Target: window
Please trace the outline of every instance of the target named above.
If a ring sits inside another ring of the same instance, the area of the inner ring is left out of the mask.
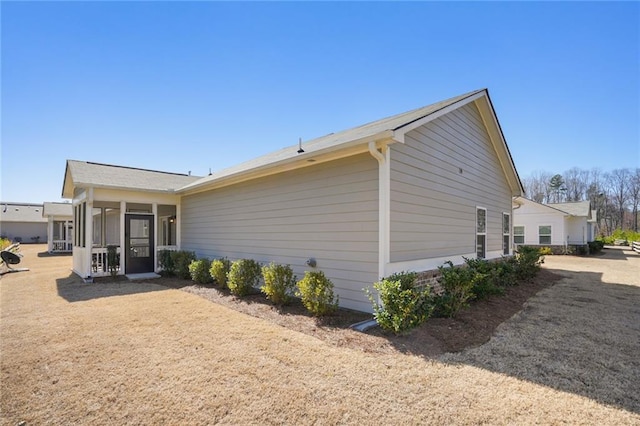
[[[514,226],[513,228],[514,240],[514,244],[524,244],[525,228],[524,226]]]
[[[161,240],[162,245],[175,245],[176,227],[176,220],[175,216],[168,217],[162,218],[161,237],[160,242]]]
[[[539,244],[551,244],[551,226],[539,226]]]
[[[503,255],[509,255],[510,253],[510,213],[503,213]]]
[[[486,209],[477,206],[476,220],[477,218],[476,239],[476,252],[478,258],[486,258]]]

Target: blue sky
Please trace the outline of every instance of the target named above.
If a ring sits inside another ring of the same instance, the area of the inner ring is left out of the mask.
[[[1,2],[1,200],[30,202],[59,201],[66,158],[204,175],[289,145],[388,116],[484,87],[488,89],[521,178],[539,170],[562,172],[572,167],[610,169],[640,166],[640,3],[611,3],[523,3],[355,2],[351,3],[101,2]]]

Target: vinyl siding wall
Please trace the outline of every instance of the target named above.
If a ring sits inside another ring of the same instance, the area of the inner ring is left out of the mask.
[[[561,212],[526,200],[522,206],[514,210],[513,226],[524,226],[525,236],[524,241],[524,245],[539,245],[539,226],[552,226],[551,244],[542,244],[545,245],[564,245],[566,242],[566,227],[565,214]]]
[[[378,243],[378,164],[368,153],[351,157],[209,191],[182,197],[182,248],[195,251],[199,257],[217,258],[225,256],[230,259],[249,258],[265,263],[272,261],[291,265],[299,280],[309,268],[306,264],[307,259],[316,258],[317,269],[321,270],[333,281],[341,306],[369,312],[372,308],[362,289],[371,285],[377,279]]]
[[[411,261],[476,254],[476,206],[487,208],[487,257],[498,257],[502,252],[502,214],[511,212],[511,191],[478,111],[474,104],[469,104],[407,133],[404,144],[391,145],[391,208],[390,231],[390,263]]]

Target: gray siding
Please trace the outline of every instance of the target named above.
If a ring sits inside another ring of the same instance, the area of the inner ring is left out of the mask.
[[[377,280],[378,242],[378,164],[368,153],[356,156],[242,183],[227,187],[183,197],[182,204],[182,248],[196,251],[198,256],[211,258],[226,257],[231,259],[250,258],[266,263],[272,261],[291,265],[299,280],[309,268],[305,263],[311,256],[317,260],[317,268],[323,271],[334,283],[342,306],[370,312],[371,306],[362,290]]]
[[[487,252],[502,250],[502,212],[511,212],[511,192],[479,113],[474,104],[469,104],[407,133],[404,144],[391,145],[391,262],[408,261],[475,253],[475,206],[487,207]]]
[[[20,241],[23,243],[36,243],[35,237],[39,237],[38,243],[47,243],[47,229],[48,225],[47,222],[42,223],[24,222],[0,222],[0,236],[5,237],[13,241]]]

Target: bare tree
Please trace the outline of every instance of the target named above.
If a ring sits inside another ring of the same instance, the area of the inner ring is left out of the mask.
[[[549,194],[548,187],[548,183],[552,177],[550,173],[537,171],[539,172],[533,172],[531,176],[523,180],[523,184],[526,197],[539,203],[549,202],[548,195]]]
[[[632,209],[632,219],[631,226],[634,231],[638,233],[638,208],[640,204],[640,168],[636,168],[631,175],[629,182],[628,189],[628,193]]]
[[[624,218],[625,208],[629,198],[629,192],[628,187],[631,176],[629,169],[615,169],[607,175],[608,186],[610,190],[610,195],[618,216],[616,219],[616,223],[615,228],[622,228],[624,224]]]
[[[563,174],[564,182],[566,189],[566,201],[581,201],[585,199],[588,186],[589,176],[589,172],[576,167],[572,167]]]

